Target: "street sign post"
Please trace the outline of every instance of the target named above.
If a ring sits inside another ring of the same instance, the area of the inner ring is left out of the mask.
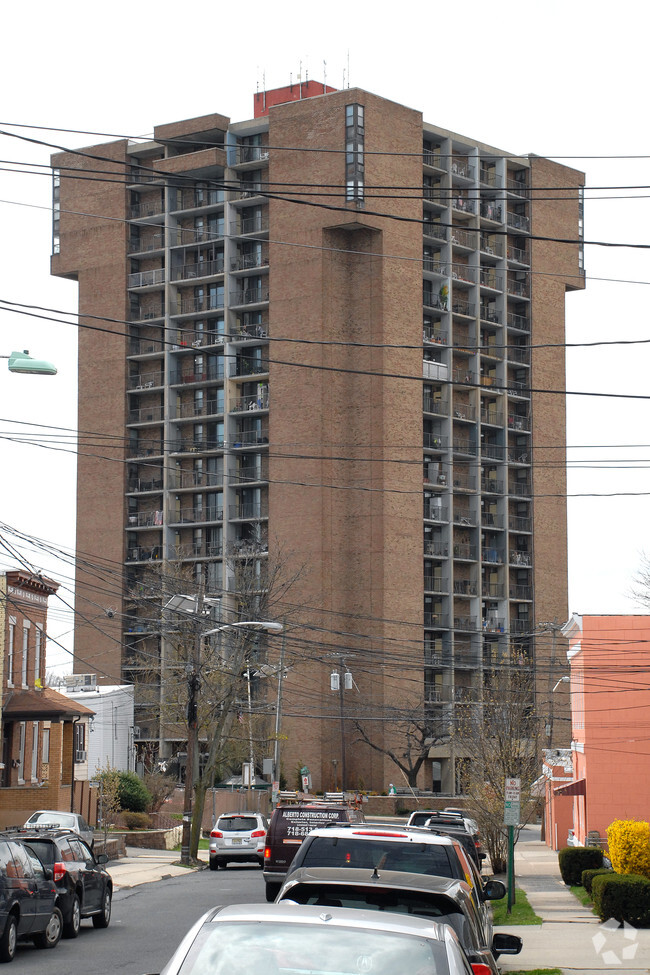
[[[510,777],[505,779],[504,794],[504,823],[508,829],[507,891],[507,912],[511,913],[515,901],[514,882],[514,827],[519,825],[520,817],[521,782],[519,778]]]

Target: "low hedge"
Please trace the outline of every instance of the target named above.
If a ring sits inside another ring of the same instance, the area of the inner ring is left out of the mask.
[[[592,879],[592,897],[595,910],[602,922],[614,918],[620,923],[626,922],[636,927],[650,927],[650,880],[640,875],[613,873],[596,876]]]
[[[594,870],[583,870],[580,882],[589,895],[591,892],[591,884],[594,878],[602,876],[604,874],[611,874],[615,872],[608,867],[599,867]]]
[[[587,893],[591,894],[592,890],[592,881],[595,876],[606,875],[611,875],[614,871],[610,868],[602,867],[604,868],[589,869],[582,871],[581,884],[583,886]]]
[[[127,830],[137,830],[150,829],[152,825],[150,816],[144,812],[134,812],[128,811],[121,814],[121,818]]]
[[[602,868],[603,862],[603,854],[599,848],[591,847],[566,847],[558,852],[559,866],[562,879],[567,886],[580,886],[582,881],[582,874],[585,870]]]

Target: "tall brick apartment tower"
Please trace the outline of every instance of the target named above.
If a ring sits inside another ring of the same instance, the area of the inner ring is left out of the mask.
[[[376,745],[406,753],[405,716],[416,714],[433,728],[451,727],[459,709],[479,700],[491,667],[535,665],[539,700],[547,705],[555,671],[549,635],[536,639],[535,622],[567,619],[563,296],[582,285],[581,173],[537,157],[518,157],[425,123],[418,112],[358,89],[336,91],[311,83],[256,95],[254,119],[236,123],[218,114],[155,127],[153,142],[120,141],[53,156],[55,204],[53,273],[79,281],[79,425],[77,614],[76,647],[81,669],[130,682],[144,671],[164,701],[168,660],[160,600],[145,611],[130,598],[153,561],[180,560],[222,601],[221,619],[237,620],[239,565],[277,564],[299,578],[276,613],[288,619],[283,637],[268,637],[269,653],[278,655],[283,638],[288,672],[282,692],[282,768],[290,786],[301,765],[310,767],[314,788],[383,788],[401,776],[386,755],[359,743],[358,720]],[[434,733],[418,783],[452,794],[458,786],[453,742]],[[184,747],[164,724],[164,711],[141,701],[136,715],[141,744],[164,756]],[[277,684],[271,680],[257,691],[275,702]],[[108,605],[116,609],[113,619],[95,620]]]

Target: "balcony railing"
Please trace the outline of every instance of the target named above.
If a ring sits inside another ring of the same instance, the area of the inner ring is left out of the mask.
[[[130,219],[136,219],[153,215],[162,214],[164,210],[164,203],[159,197],[158,199],[148,200],[136,204],[130,205],[129,212]]]
[[[456,508],[454,512],[454,524],[464,527],[474,527],[477,523],[477,517],[473,512],[466,508]]]
[[[509,563],[512,565],[528,567],[532,566],[532,557],[531,553],[523,551],[517,551],[515,550],[510,552],[509,559]]]
[[[509,528],[511,531],[528,533],[532,531],[532,519],[528,517],[509,515]]]
[[[509,327],[515,328],[521,331],[530,332],[530,322],[527,317],[520,314],[511,313],[509,312],[507,316],[507,323]]]
[[[528,197],[529,191],[527,185],[522,181],[508,177],[506,181],[506,186],[508,191],[522,197]]]
[[[170,374],[170,384],[175,385],[195,383],[216,380],[224,379],[225,374],[224,363],[221,362],[201,371],[185,370],[175,371]]]
[[[436,344],[441,345],[447,343],[447,331],[431,325],[423,325],[423,344]]]
[[[490,633],[501,633],[505,632],[505,619],[494,617],[483,619],[482,625],[483,631]]]
[[[447,401],[441,398],[438,399],[425,393],[423,397],[423,411],[429,413],[446,416],[449,409]]]
[[[265,232],[269,230],[268,214],[258,215],[252,217],[242,217],[239,224],[235,221],[231,222],[230,228],[232,235],[239,236],[257,232]]]
[[[482,233],[480,237],[480,248],[481,252],[487,255],[492,256],[502,257],[504,252],[503,242],[501,241],[492,239],[492,237]]]
[[[524,497],[527,498],[531,496],[532,491],[530,482],[526,480],[514,480],[509,487],[509,494],[520,497]]]
[[[451,278],[457,282],[476,283],[476,273],[475,269],[463,264],[451,264]]]
[[[179,404],[177,412],[177,419],[186,419],[216,415],[221,415],[224,411],[223,405],[215,400],[209,400],[203,403],[189,402]]]
[[[529,282],[527,281],[520,281],[509,278],[507,284],[507,290],[509,294],[519,298],[528,298],[530,293]]]
[[[158,527],[163,525],[163,511],[159,509],[144,512],[130,513],[127,518],[127,524],[129,529],[133,528],[148,527]]]
[[[503,494],[503,482],[495,478],[485,478],[481,477],[481,491],[486,493]]]
[[[447,593],[449,590],[449,584],[448,580],[440,576],[425,575],[424,580],[424,589],[426,592],[439,593]]]
[[[507,359],[511,361],[521,363],[527,365],[530,363],[530,348],[526,346],[511,346],[506,346],[506,351]]]
[[[502,208],[499,204],[483,202],[480,207],[480,214],[482,218],[501,223],[502,219]]]
[[[170,525],[175,524],[190,524],[219,522],[223,520],[223,507],[211,505],[204,508],[186,507],[178,509],[171,514],[169,518]]]
[[[509,598],[517,600],[532,600],[533,596],[533,592],[532,587],[524,585],[511,585],[509,588]]]
[[[470,631],[474,631],[478,629],[478,624],[477,617],[473,616],[454,616],[453,621],[453,626],[455,630]]]
[[[523,215],[514,213],[508,209],[506,212],[506,220],[508,228],[524,232],[528,232],[530,227],[530,221],[528,217]]]
[[[510,620],[509,627],[511,634],[521,634],[530,632],[531,626],[529,619],[522,619],[514,618]]]
[[[466,438],[454,437],[453,440],[453,449],[454,453],[464,454],[472,456],[477,456],[478,452],[477,444]]]
[[[452,195],[452,206],[456,211],[472,214],[476,214],[476,201],[468,199],[458,195]]]
[[[129,377],[127,381],[127,390],[134,391],[149,389],[163,385],[163,376],[162,372],[149,372],[138,375]]]
[[[496,599],[505,597],[505,586],[501,583],[484,583],[482,590],[484,597]]]
[[[177,242],[176,246],[186,246],[195,244],[212,242],[222,240],[225,235],[225,231],[222,226],[212,227],[202,228],[178,228],[176,240]]]
[[[155,234],[131,239],[129,243],[129,250],[131,254],[146,253],[164,248],[164,234]]]
[[[262,287],[234,291],[230,293],[230,305],[236,305],[255,304],[269,301],[269,287]]]
[[[503,426],[503,415],[497,409],[481,409],[481,422],[485,424],[499,426]]]
[[[442,241],[446,240],[446,227],[442,226],[438,223],[431,221],[423,221],[423,235]]]
[[[154,546],[150,548],[136,546],[128,549],[126,561],[129,562],[158,560],[162,558],[162,546]]]
[[[152,406],[129,410],[127,423],[131,424],[153,422],[159,422],[163,419],[164,413],[164,406]]]
[[[491,268],[481,268],[480,277],[480,284],[485,287],[489,287],[493,290],[503,290],[503,278],[499,275]]]
[[[476,596],[478,592],[477,585],[469,580],[454,580],[453,591],[454,595]]]
[[[475,491],[477,484],[477,478],[463,474],[455,470],[453,476],[453,486],[455,490]]]
[[[237,359],[236,363],[230,363],[229,374],[232,377],[246,377],[268,373],[269,369],[269,359],[265,357],[261,358],[254,357],[250,358],[242,358]]]
[[[448,508],[442,505],[438,506],[430,504],[428,513],[424,516],[429,520],[439,522],[448,522]]]
[[[451,307],[452,313],[454,314],[474,317],[474,304],[462,298],[454,298]]]
[[[423,433],[423,446],[428,449],[435,450],[446,450],[448,445],[448,438],[439,434],[425,431]]]
[[[464,420],[475,422],[476,418],[476,408],[466,403],[459,402],[455,406],[453,413],[453,419]]]
[[[172,280],[187,280],[213,276],[224,273],[224,259],[222,257],[217,259],[183,265],[176,267],[172,270]]]
[[[525,464],[529,464],[531,459],[530,454],[527,450],[516,447],[508,449],[508,460],[510,463]]]
[[[496,547],[482,547],[482,562],[490,564],[503,564],[503,556]]]
[[[128,288],[131,289],[142,287],[160,285],[165,283],[165,268],[158,268],[132,273],[128,275]]]
[[[474,167],[469,164],[467,160],[461,157],[452,157],[450,169],[452,176],[459,176],[465,179],[472,180],[474,179]]]
[[[504,521],[502,515],[489,511],[483,511],[482,516],[482,524],[484,527],[503,528]]]
[[[484,442],[481,445],[481,455],[483,459],[503,460],[505,455],[505,449],[503,445]]]
[[[234,413],[241,412],[253,412],[261,410],[265,410],[269,408],[269,398],[268,391],[265,391],[260,394],[254,394],[238,398],[230,405],[230,412]]]
[[[529,264],[529,258],[526,250],[514,247],[509,245],[507,249],[507,254],[508,260],[523,264]]]
[[[496,171],[494,167],[489,167],[480,166],[479,171],[479,179],[482,184],[487,186],[496,187],[497,179]]]
[[[163,482],[162,478],[141,478],[138,477],[129,479],[127,486],[127,493],[157,493],[163,490]]]
[[[424,552],[425,556],[440,557],[447,557],[449,552],[449,547],[447,542],[435,540],[429,540],[425,539],[424,544]]]

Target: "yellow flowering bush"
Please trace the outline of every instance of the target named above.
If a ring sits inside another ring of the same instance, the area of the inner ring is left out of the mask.
[[[609,855],[614,869],[618,874],[637,874],[650,878],[650,826],[649,822],[630,820],[616,820],[608,827],[607,834]]]

